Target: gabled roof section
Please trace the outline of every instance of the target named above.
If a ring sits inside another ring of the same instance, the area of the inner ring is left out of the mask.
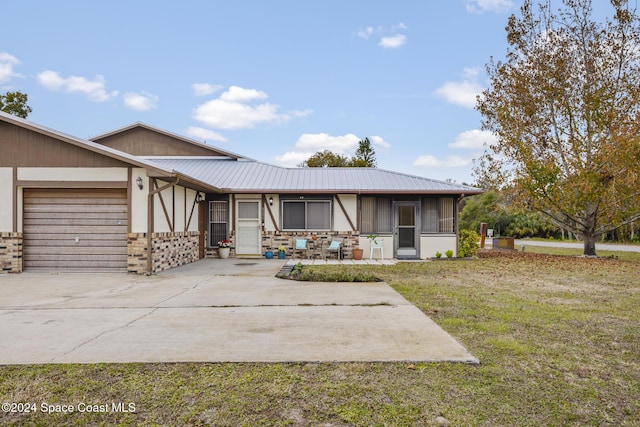
[[[225,192],[242,193],[263,193],[267,192],[282,193],[344,193],[367,194],[463,194],[467,195],[484,193],[483,189],[463,185],[374,168],[285,168],[255,161],[237,161],[210,159],[153,158],[155,163],[193,177],[221,189]]]
[[[0,122],[4,122],[48,137],[67,144],[113,159],[117,160],[129,165],[146,169],[149,175],[158,178],[176,178],[192,187],[205,191],[220,191],[216,188],[191,177],[183,175],[170,168],[112,148],[95,142],[81,139],[26,120],[0,111]]]
[[[232,159],[240,159],[245,157],[207,144],[201,143],[177,134],[153,127],[144,123],[137,122],[131,125],[123,127],[107,133],[90,138],[90,140],[137,156],[170,156],[174,157],[191,156],[201,156],[220,157]]]

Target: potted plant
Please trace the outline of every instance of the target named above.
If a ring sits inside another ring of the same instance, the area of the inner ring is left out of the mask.
[[[278,249],[278,259],[285,259],[286,251],[286,247],[284,246],[280,246]]]
[[[352,251],[352,256],[354,260],[362,260],[363,256],[363,249],[361,248],[353,248]]]
[[[223,259],[227,259],[229,256],[230,250],[230,246],[231,242],[227,239],[224,239],[218,242],[218,250],[219,258]]]

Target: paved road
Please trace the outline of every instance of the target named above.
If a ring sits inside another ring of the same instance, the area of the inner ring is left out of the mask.
[[[582,242],[573,243],[569,242],[560,242],[538,241],[523,239],[519,239],[514,242],[516,248],[520,248],[521,245],[528,246],[555,247],[560,248],[574,248],[583,249],[584,246]],[[636,245],[626,245],[602,243],[596,243],[596,251],[601,250],[631,252],[640,252],[640,246]]]

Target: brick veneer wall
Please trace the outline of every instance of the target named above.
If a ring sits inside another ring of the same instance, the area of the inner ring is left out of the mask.
[[[323,255],[327,256],[328,252],[320,248],[326,249],[333,240],[341,241],[344,257],[346,259],[352,258],[352,250],[359,247],[359,233],[349,232],[315,232],[311,233],[307,232],[264,232],[262,236],[262,242],[263,252],[269,250],[274,251],[274,255],[277,254],[278,248],[284,246],[286,249],[286,257],[291,259],[294,255],[295,243],[295,239],[303,239],[312,240],[316,248],[313,252],[313,258],[320,259]],[[295,256],[300,257],[300,252]],[[313,240],[314,235],[316,239]]]
[[[199,237],[199,232],[179,232],[175,233],[167,232],[152,234],[152,273],[158,272],[196,261],[198,260]],[[147,266],[147,260],[148,254],[146,233],[128,233],[128,272],[142,274],[148,273]]]
[[[0,235],[0,273],[18,273],[23,271],[23,255],[22,251],[23,245],[23,240],[22,233],[2,232]]]

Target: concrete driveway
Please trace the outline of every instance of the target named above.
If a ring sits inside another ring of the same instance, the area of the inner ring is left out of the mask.
[[[227,259],[223,260],[204,260],[150,277],[124,274],[58,274],[26,273],[15,275],[0,275],[0,364],[127,362],[267,362],[330,361],[451,361],[477,363],[476,359],[459,343],[385,283],[350,284],[340,283],[305,283],[274,278],[284,261]]]

